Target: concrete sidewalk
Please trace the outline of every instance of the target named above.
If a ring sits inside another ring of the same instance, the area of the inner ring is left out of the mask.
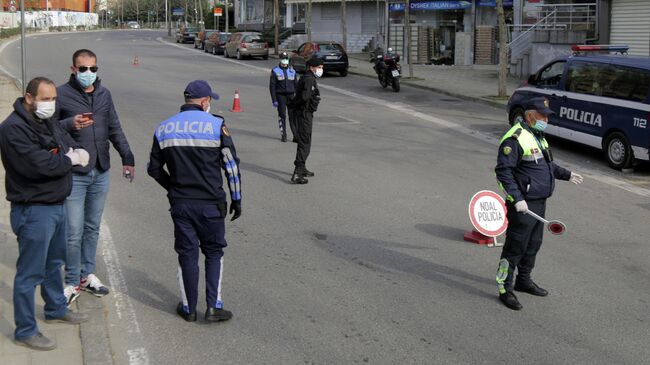
[[[18,246],[15,235],[11,231],[9,214],[10,210],[10,204],[6,199],[6,194],[4,186],[5,178],[5,171],[0,164],[0,325],[0,364],[7,365],[59,365],[64,364],[69,365],[84,364],[83,359],[79,325],[59,324],[49,324],[44,322],[43,309],[44,303],[40,295],[40,289],[36,289],[36,312],[39,328],[43,334],[57,341],[57,349],[50,351],[34,351],[13,343],[14,322],[13,315],[13,282],[15,274],[15,266],[18,255]],[[0,121],[5,119],[13,109],[12,105],[20,93],[12,80],[4,75],[0,75]],[[76,305],[72,308],[77,311]]]
[[[402,84],[430,90],[463,99],[488,103],[497,107],[506,106],[508,98],[497,98],[498,84],[498,71],[497,66],[457,66],[413,65],[413,69],[415,80],[408,80],[409,72],[409,66],[401,62],[402,70]],[[350,54],[349,59],[349,73],[377,78],[368,54]],[[508,96],[521,84],[520,80],[509,78],[507,82]]]

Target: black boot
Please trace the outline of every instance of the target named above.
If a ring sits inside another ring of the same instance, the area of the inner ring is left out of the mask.
[[[308,182],[308,180],[304,177],[302,176],[300,172],[296,170],[293,174],[291,178],[291,181],[296,184],[307,184]]]
[[[548,295],[548,291],[540,287],[535,283],[532,280],[525,283],[517,281],[515,284],[514,289],[515,291],[524,292],[536,296],[544,297]]]
[[[517,311],[522,309],[523,307],[518,300],[514,293],[508,291],[503,294],[500,294],[499,297],[500,301],[507,307],[513,310]]]
[[[217,322],[230,320],[233,316],[232,312],[228,311],[229,310],[213,308],[211,307],[206,310],[205,316],[205,320],[209,322]]]
[[[282,135],[281,137],[281,141],[283,142],[287,142],[287,138],[286,135]]]
[[[184,307],[182,302],[179,302],[176,312],[181,317],[186,321],[191,322],[197,321],[197,317],[196,312],[190,313],[185,312]]]
[[[314,173],[310,171],[305,168],[300,171],[301,176],[306,177],[312,177],[316,175]]]

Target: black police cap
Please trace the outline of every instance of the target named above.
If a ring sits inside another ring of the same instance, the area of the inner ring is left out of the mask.
[[[315,67],[323,65],[323,60],[317,57],[311,57],[306,63],[307,66],[310,67]]]
[[[526,100],[523,104],[525,110],[535,110],[542,114],[547,116],[550,115],[555,114],[555,112],[549,108],[549,100],[544,97],[534,97]]]

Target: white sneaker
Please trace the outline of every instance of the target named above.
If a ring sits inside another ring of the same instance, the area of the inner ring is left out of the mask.
[[[82,278],[80,286],[81,290],[89,292],[97,297],[101,297],[109,293],[109,289],[103,285],[101,281],[93,274],[89,274],[86,278]]]
[[[69,306],[79,297],[80,293],[80,286],[75,286],[69,285],[64,288],[64,295],[66,299],[66,304]]]

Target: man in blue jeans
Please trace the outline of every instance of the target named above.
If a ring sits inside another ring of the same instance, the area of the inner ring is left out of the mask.
[[[75,52],[72,59],[72,75],[67,83],[58,87],[60,119],[63,126],[72,136],[90,155],[89,165],[73,168],[73,184],[72,191],[65,204],[68,212],[68,242],[64,293],[69,304],[79,296],[80,289],[99,297],[106,295],[109,291],[95,275],[96,265],[96,253],[101,221],[106,198],[109,188],[109,173],[110,163],[109,142],[116,148],[122,160],[124,176],[132,182],[134,175],[134,157],[124,134],[113,103],[111,93],[101,85],[101,80],[97,79],[97,56],[90,50],[82,49]]]
[[[53,350],[57,344],[39,332],[35,317],[35,287],[41,285],[41,294],[45,302],[44,311],[46,321],[51,321],[77,324],[87,320],[87,315],[69,311],[64,297],[61,270],[66,254],[66,211],[63,204],[71,189],[71,170],[74,165],[85,166],[88,162],[88,153],[82,149],[72,149],[77,145],[52,117],[55,110],[57,93],[54,83],[47,78],[37,77],[28,83],[24,97],[16,100],[13,113],[0,125],[0,151],[5,171],[7,200],[11,202],[10,221],[19,245],[19,256],[17,260],[13,291],[14,318],[16,326],[14,335],[16,344],[39,350]]]

